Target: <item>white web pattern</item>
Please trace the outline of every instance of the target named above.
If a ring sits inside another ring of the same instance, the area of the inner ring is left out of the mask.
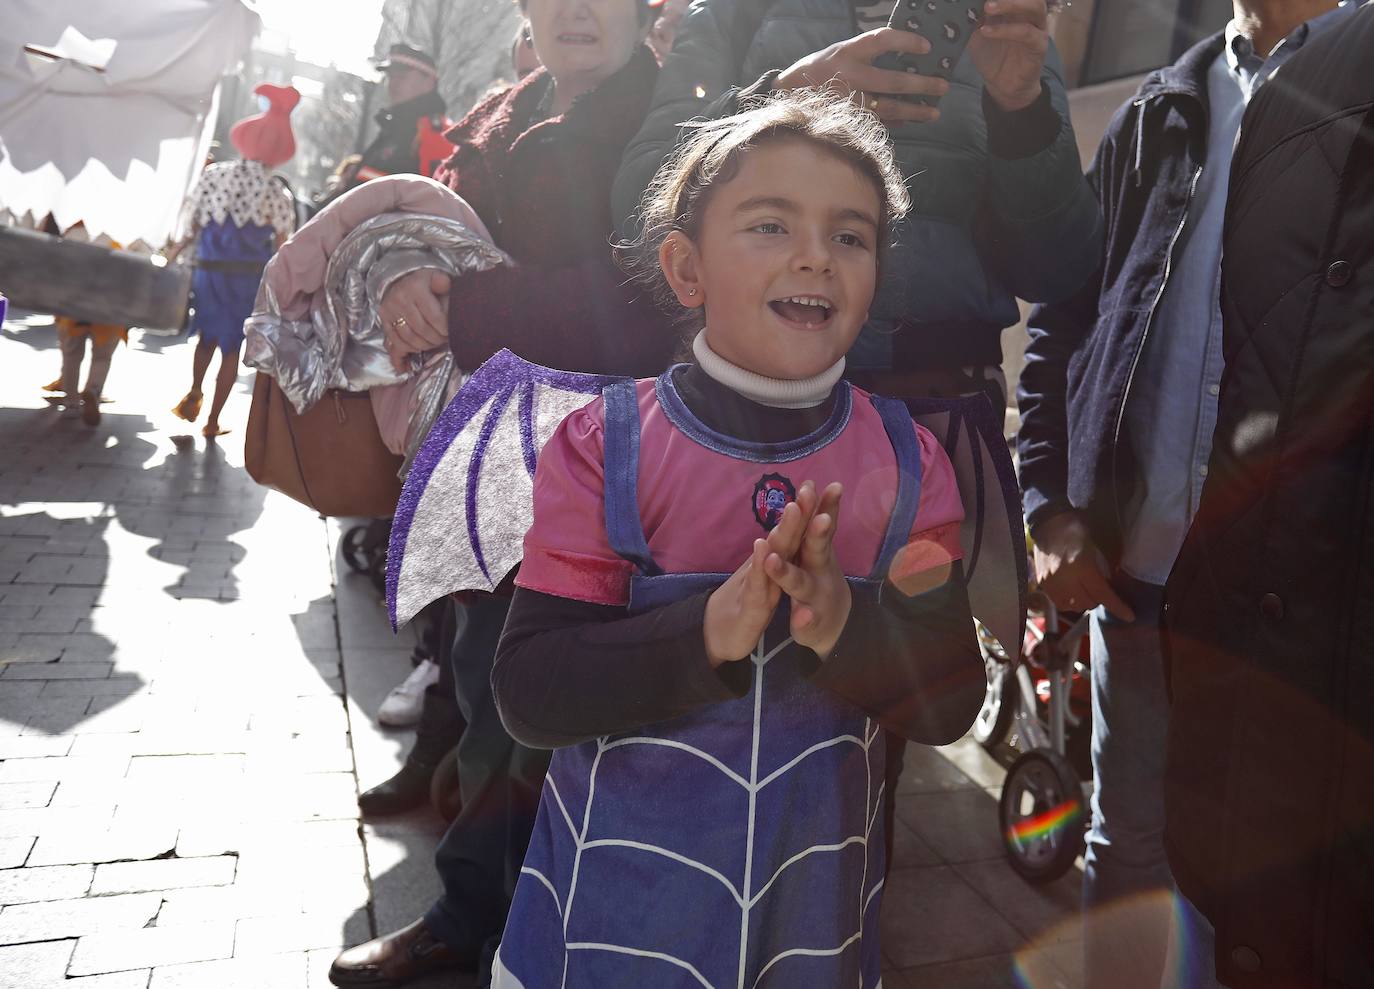
[[[790,956],[833,957],[862,941],[864,915],[883,885],[881,878],[866,895],[868,861],[867,850],[883,799],[885,783],[880,779],[874,799],[872,764],[868,756],[881,728],[865,718],[863,738],[847,733],[810,746],[761,780],[758,768],[762,718],[763,679],[767,663],[794,640],[788,638],[766,653],[762,639],[750,658],[754,665],[754,702],[749,779],[744,778],[709,753],[680,741],[649,736],[598,739],[580,828],[576,826],[551,775],[545,783],[576,846],[567,903],[560,903],[553,882],[529,866],[521,869],[545,887],[552,896],[563,924],[566,952],[578,950],[602,951],[661,960],[689,973],[703,988],[716,989],[690,962],[669,954],[607,943],[566,941],[583,853],[588,849],[613,846],[633,849],[671,859],[706,874],[726,888],[741,909],[741,923],[737,989],[756,988],[770,969]],[[744,790],[749,795],[743,886],[738,886],[716,869],[661,846],[625,839],[586,839],[595,798],[597,771],[604,753],[630,744],[672,747],[698,758]],[[863,835],[851,835],[835,843],[813,845],[789,857],[757,891],[752,890],[757,794],[814,754],[841,744],[853,744],[865,753],[867,823]],[[856,932],[833,948],[792,948],[774,955],[761,968],[752,984],[747,983],[748,941],[751,913],[777,880],[794,865],[816,854],[834,853],[856,844],[865,850]],[[567,989],[567,953],[561,984]]]

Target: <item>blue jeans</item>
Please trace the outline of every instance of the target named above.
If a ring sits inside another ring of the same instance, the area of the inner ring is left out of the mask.
[[[1118,574],[1112,585],[1137,614],[1134,622],[1120,621],[1100,607],[1093,612],[1090,631],[1093,722],[1091,753],[1095,779],[1091,826],[1087,838],[1083,895],[1085,986],[1118,989],[1161,989],[1172,935],[1181,933],[1175,918],[1184,912],[1175,908],[1175,889],[1163,846],[1164,812],[1163,778],[1168,709],[1163,670],[1162,588]],[[1211,986],[1211,951],[1207,952],[1206,979],[1177,977],[1197,966],[1171,966],[1169,989],[1204,989]]]
[[[1164,815],[1163,773],[1169,708],[1164,681],[1162,588],[1119,575],[1113,579],[1113,587],[1137,614],[1134,622],[1120,621],[1100,607],[1093,612],[1090,631],[1093,722],[1091,753],[1095,780],[1084,873],[1084,985],[1117,989],[1217,989],[1213,959],[1215,938],[1211,925],[1175,888],[1163,845]]]

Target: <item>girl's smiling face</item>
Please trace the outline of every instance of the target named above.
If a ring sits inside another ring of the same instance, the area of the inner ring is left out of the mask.
[[[840,156],[802,137],[779,137],[741,155],[736,175],[711,187],[695,242],[680,231],[670,234],[660,250],[660,262],[678,300],[688,308],[705,307],[707,341],[713,351],[738,366],[772,378],[796,380],[813,376],[829,368],[849,350],[866,319],[876,286],[880,196],[872,180]]]

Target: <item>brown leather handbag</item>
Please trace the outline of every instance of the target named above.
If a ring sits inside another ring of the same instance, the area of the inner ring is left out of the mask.
[[[273,378],[261,372],[256,375],[245,440],[245,467],[254,481],[277,490],[324,516],[390,517],[394,512],[402,484],[398,475],[403,458],[390,452],[381,440],[368,393],[332,389],[303,414],[297,413]]]

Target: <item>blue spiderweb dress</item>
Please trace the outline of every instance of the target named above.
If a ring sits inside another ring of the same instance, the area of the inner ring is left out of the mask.
[[[810,682],[799,650],[791,649],[784,607],[752,655],[752,686],[746,695],[674,720],[556,750],[494,969],[493,989],[871,989],[882,985],[878,926],[884,868],[881,810],[884,779],[884,743],[879,723]],[[636,508],[640,414],[631,383],[605,390],[607,524],[612,550],[637,566],[631,580],[630,611],[646,611],[720,584],[722,574],[664,573],[653,561]],[[909,414],[901,404],[872,399],[898,455],[900,488],[872,577],[850,579],[856,593],[870,593],[912,529],[921,486],[920,460]]]

